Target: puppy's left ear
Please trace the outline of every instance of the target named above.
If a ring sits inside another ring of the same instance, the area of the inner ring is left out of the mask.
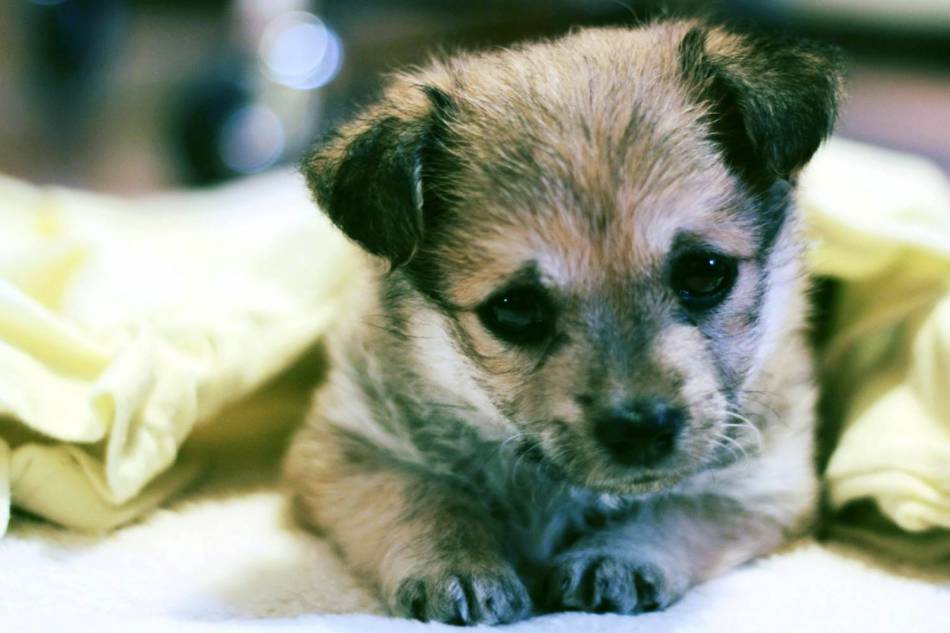
[[[749,184],[766,187],[777,179],[791,180],[808,161],[833,128],[842,91],[841,60],[836,49],[807,42],[787,40],[779,37],[769,38],[741,36],[717,27],[696,24],[687,32],[680,45],[680,70],[691,95],[705,110],[704,119],[711,139],[721,151],[728,167]]]
[[[309,186],[321,208],[342,231],[369,253],[385,259],[395,268],[409,261],[421,245],[434,198],[430,178],[433,167],[431,157],[439,153],[440,135],[451,99],[435,86],[423,85],[409,77],[398,77],[390,84],[381,100],[365,110],[354,120],[338,129],[327,142],[317,148],[303,163],[303,169]]]

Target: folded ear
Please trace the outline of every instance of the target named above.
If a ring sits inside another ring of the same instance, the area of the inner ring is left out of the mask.
[[[439,145],[439,137],[451,99],[434,86],[421,86],[405,78],[399,78],[387,91],[382,100],[339,129],[304,161],[303,168],[308,184],[318,203],[334,224],[369,253],[385,258],[395,267],[408,262],[420,246],[426,227],[427,203],[432,200],[426,179],[431,170],[426,160]]]
[[[804,166],[834,126],[842,85],[839,55],[835,49],[811,43],[774,38],[767,39],[740,36],[715,27],[696,26],[687,32],[680,46],[681,72],[693,99],[699,101],[706,110],[705,120],[712,140],[720,149],[728,166],[751,185],[766,186],[778,179],[790,179]]]

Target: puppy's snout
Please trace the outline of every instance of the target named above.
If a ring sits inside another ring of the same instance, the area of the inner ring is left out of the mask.
[[[601,414],[594,422],[594,433],[596,438],[618,462],[630,466],[649,466],[657,463],[670,454],[675,447],[677,436],[685,421],[684,411],[660,398],[639,398]]]

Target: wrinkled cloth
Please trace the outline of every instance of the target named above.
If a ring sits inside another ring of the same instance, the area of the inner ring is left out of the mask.
[[[941,170],[921,159],[836,139],[817,154],[800,181],[800,203],[809,222],[814,243],[810,253],[813,273],[835,279],[838,289],[832,310],[831,335],[820,356],[820,372],[826,396],[842,428],[825,474],[828,501],[836,511],[858,500],[872,500],[884,516],[907,532],[950,529],[950,185]]]
[[[0,443],[0,535],[7,524],[10,504],[66,526],[90,530],[106,530],[143,514],[191,481],[203,469],[200,457],[178,451],[196,424],[212,420],[223,407],[248,395],[295,361],[321,334],[342,307],[348,279],[358,270],[356,252],[316,211],[298,174],[279,173],[205,192],[171,193],[135,200],[30,185],[0,177]]]

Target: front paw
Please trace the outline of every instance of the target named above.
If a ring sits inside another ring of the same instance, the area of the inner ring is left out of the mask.
[[[665,572],[655,564],[601,552],[570,552],[559,557],[551,570],[548,583],[551,610],[577,610],[604,613],[630,614],[661,610],[677,599],[682,592]]]
[[[424,621],[437,621],[455,625],[498,624],[512,622],[527,617],[531,610],[531,602],[526,587],[511,568],[491,571],[451,571],[411,576],[399,585],[393,601],[393,610],[396,614]]]

